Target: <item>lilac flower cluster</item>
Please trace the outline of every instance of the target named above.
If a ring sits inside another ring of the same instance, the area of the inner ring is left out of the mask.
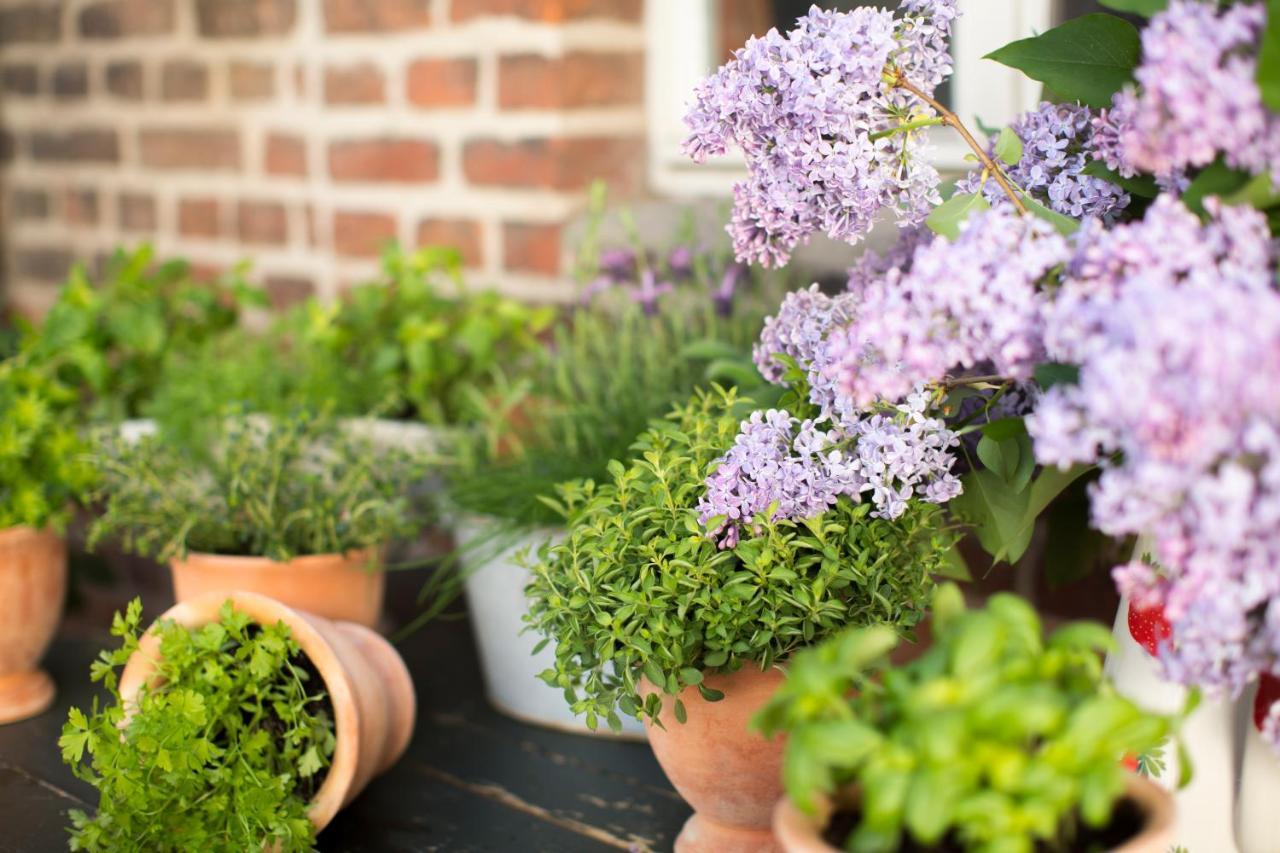
[[[1173,0],[1165,11],[1153,17],[1142,36],[1143,61],[1135,73],[1138,87],[1117,93],[1112,110],[1098,116],[1094,138],[1096,156],[1126,176],[1142,170],[1167,178],[1189,168],[1208,166],[1221,153],[1230,166],[1258,174],[1268,173],[1280,185],[1280,118],[1265,109],[1256,80],[1258,42],[1267,17],[1263,3],[1241,3],[1221,8],[1211,0]]]
[[[875,507],[871,515],[891,519],[901,517],[912,498],[943,504],[960,493],[960,483],[950,470],[954,458],[949,451],[958,440],[942,421],[926,415],[928,398],[921,390],[891,412],[873,415],[847,426],[826,424],[824,418],[800,420],[784,410],[757,411],[743,424],[733,447],[717,463],[698,506],[701,522],[725,549],[735,547],[743,530],[752,531],[753,519],[773,508],[772,520],[799,520],[819,515],[844,497],[857,501],[868,491]]]
[[[1159,654],[1168,675],[1182,682],[1237,693],[1261,672],[1280,672],[1280,400],[1273,382],[1280,373],[1280,307],[1274,249],[1262,215],[1248,208],[1218,208],[1204,226],[1178,202],[1166,196],[1159,198],[1142,222],[1089,236],[1063,285],[1061,297],[1045,316],[1048,357],[1080,365],[1079,384],[1050,388],[1028,422],[1039,461],[1046,464],[1097,463],[1104,470],[1092,493],[1093,523],[1115,537],[1142,534],[1150,541],[1150,555],[1114,571],[1119,588],[1141,606],[1161,605],[1174,633]]]
[[[1020,216],[1003,207],[972,216],[955,241],[939,238],[917,249],[908,273],[893,271],[859,286],[857,317],[845,328],[834,331],[828,339],[826,374],[856,406],[866,406],[877,400],[899,400],[918,385],[940,381],[954,371],[989,363],[1001,376],[1021,380],[1029,379],[1035,365],[1043,360],[1042,321],[1045,297],[1038,286],[1049,273],[1071,257],[1070,245],[1048,223],[1036,217]]]
[[[1110,222],[1129,204],[1129,196],[1111,182],[1082,173],[1089,160],[1095,133],[1090,110],[1082,106],[1044,102],[1035,110],[1022,116],[1009,127],[1023,143],[1023,153],[1018,162],[1005,171],[1015,184],[1054,211],[1078,219],[1091,216]],[[981,192],[991,205],[1000,206],[1012,203],[997,183],[978,167],[957,185],[957,192],[970,193]],[[987,151],[994,156],[995,136]]]
[[[785,37],[774,30],[749,41],[728,64],[698,85],[686,122],[691,132],[683,147],[698,163],[735,145],[746,154],[749,177],[734,187],[734,210],[729,229],[738,259],[768,265],[784,265],[793,249],[818,231],[852,243],[866,235],[879,212],[892,210],[900,223],[918,223],[939,200],[937,171],[920,154],[925,143],[920,132],[894,133],[872,139],[910,120],[934,115],[917,97],[884,81],[889,66],[928,94],[952,72],[947,42],[957,0],[906,0],[899,20],[886,10],[864,7],[845,13],[824,11],[814,6]]]
[[[622,290],[649,315],[658,314],[660,298],[694,277],[698,259],[697,249],[687,245],[676,245],[664,255],[649,250],[642,256],[631,248],[611,247],[600,251],[597,275],[582,292],[582,303],[589,304],[601,295],[614,290]],[[736,292],[745,274],[744,265],[732,263],[727,265],[710,293],[715,308],[721,316],[731,316]]]

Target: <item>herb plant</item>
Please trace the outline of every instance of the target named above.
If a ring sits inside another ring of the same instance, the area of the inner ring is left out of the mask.
[[[966,611],[959,589],[949,584],[938,588],[932,611],[934,644],[923,656],[905,666],[885,666],[885,658],[898,639],[882,625],[850,630],[798,655],[788,668],[788,679],[754,722],[765,734],[787,733],[784,778],[789,797],[802,810],[813,811],[816,798],[849,783],[859,785],[857,824],[843,846],[859,853],[892,853],[910,842],[920,847],[979,851],[1090,850],[1089,835],[1111,822],[1125,789],[1124,755],[1150,755],[1175,729],[1175,720],[1145,712],[1115,692],[1103,678],[1100,653],[1111,647],[1110,631],[1094,623],[1071,623],[1045,639],[1033,607],[1009,593],[994,595],[983,610]]]
[[[72,500],[93,483],[94,471],[84,460],[84,445],[74,425],[75,392],[57,381],[47,369],[33,366],[22,356],[0,362],[0,529],[21,525],[40,528],[51,524],[58,528],[67,520]]]
[[[407,492],[423,471],[421,461],[401,452],[380,450],[346,435],[312,415],[300,414],[281,419],[229,415],[219,420],[218,433],[207,452],[200,455],[161,432],[130,444],[109,433],[101,436],[93,458],[103,477],[95,496],[103,501],[103,510],[91,528],[90,545],[106,537],[118,537],[128,550],[160,560],[183,556],[187,551],[268,557],[282,562],[303,555],[335,553],[383,544],[392,538],[413,532],[418,518]]]
[[[218,621],[193,631],[171,622],[157,622],[161,657],[153,681],[128,703],[120,696],[119,672],[138,649],[141,602],[136,599],[114,621],[110,632],[121,640],[120,648],[102,652],[91,668],[91,678],[105,687],[110,700],[102,706],[96,697],[87,713],[73,706],[59,740],[63,758],[78,777],[98,788],[100,799],[96,815],[72,811],[71,850],[244,851],[271,845],[282,851],[311,850],[316,831],[307,816],[306,805],[322,783],[336,744],[332,708],[322,685],[284,624],[257,625],[225,603]]]
[[[545,545],[531,562],[529,625],[556,644],[556,667],[540,675],[549,684],[563,689],[572,707],[593,729],[602,717],[615,729],[621,724],[617,712],[657,719],[664,701],[656,693],[642,699],[638,683],[643,677],[669,696],[695,684],[708,701],[722,696],[701,684],[705,670],[734,671],[747,664],[765,669],[848,624],[885,624],[906,634],[921,617],[934,572],[940,571],[951,538],[938,527],[939,509],[920,503],[895,521],[871,517],[872,506],[845,500],[805,521],[774,520],[769,512],[760,513],[734,548],[720,548],[702,527],[697,506],[708,470],[732,443],[749,402],[719,388],[698,394],[637,439],[633,463],[609,462],[607,483],[584,481],[565,484],[548,504],[564,514],[570,530],[564,543]],[[683,721],[686,711],[678,698],[673,706],[676,719]]]
[[[217,281],[197,282],[185,261],[175,260],[157,264],[151,247],[143,246],[131,252],[118,249],[101,281],[94,285],[82,267],[75,267],[39,327],[27,329],[20,347],[33,362],[47,362],[55,368],[59,379],[79,391],[91,419],[137,418],[153,392],[168,357],[196,347],[235,325],[244,306],[265,304],[265,294],[245,283],[238,270]]]

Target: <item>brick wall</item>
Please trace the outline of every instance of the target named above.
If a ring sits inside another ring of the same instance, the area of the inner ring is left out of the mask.
[[[543,299],[565,294],[565,225],[581,210],[586,183],[601,176],[623,197],[644,193],[642,0],[0,0],[0,183],[6,292],[18,310],[39,311],[73,259],[94,260],[119,243],[152,240],[164,255],[182,255],[212,271],[248,257],[281,303],[312,292],[328,297],[372,270],[383,242],[454,244],[461,248],[476,282],[496,283],[509,293]]]

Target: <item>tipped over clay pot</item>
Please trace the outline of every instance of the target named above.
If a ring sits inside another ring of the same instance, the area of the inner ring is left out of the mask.
[[[15,722],[39,714],[52,704],[55,694],[54,682],[38,665],[55,633],[61,617],[66,587],[67,563],[65,542],[50,530],[19,526],[0,530],[0,724]]]
[[[377,625],[383,606],[385,580],[379,549],[369,548],[338,554],[303,556],[282,562],[263,557],[223,555],[193,552],[171,562],[175,599],[181,603],[210,593],[255,592],[275,599],[290,607],[329,619],[347,621],[370,627]]]
[[[193,629],[218,620],[223,603],[229,599],[235,608],[260,624],[286,623],[299,647],[319,673],[334,711],[335,750],[326,777],[307,810],[318,832],[376,776],[390,768],[403,755],[412,735],[416,714],[414,686],[403,661],[393,647],[377,633],[356,623],[332,621],[293,609],[264,595],[246,592],[227,594],[214,593],[175,605],[159,617]],[[127,707],[134,703],[139,689],[153,676],[159,657],[159,636],[149,630],[121,674],[120,694]]]
[[[781,850],[774,839],[771,823],[773,809],[782,793],[781,769],[784,741],[781,736],[768,740],[749,728],[750,721],[783,682],[785,675],[776,668],[762,672],[749,663],[732,674],[705,674],[704,685],[726,694],[718,703],[705,701],[696,687],[685,688],[680,695],[688,717],[684,725],[674,719],[674,697],[663,696],[662,727],[647,723],[650,746],[671,783],[695,811],[674,843],[677,853],[770,853]],[[645,696],[656,690],[647,680],[641,683]]]
[[[785,798],[778,802],[774,815],[774,831],[784,853],[840,853],[841,848],[832,846],[823,836],[833,815],[837,810],[856,808],[860,797],[856,786],[840,790],[832,799],[819,799],[816,814],[805,814]],[[1135,805],[1142,816],[1142,826],[1138,833],[1118,847],[1113,848],[1112,853],[1166,853],[1174,847],[1175,808],[1173,799],[1168,792],[1150,780],[1135,773],[1127,776],[1125,798]]]

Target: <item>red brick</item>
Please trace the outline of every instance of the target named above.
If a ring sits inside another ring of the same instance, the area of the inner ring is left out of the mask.
[[[272,175],[304,177],[308,174],[306,156],[306,143],[303,137],[289,134],[272,133],[267,138],[264,162],[267,173]]]
[[[526,19],[554,23],[591,18],[609,18],[639,23],[642,15],[643,0],[451,0],[452,20],[462,21],[491,16],[514,16]]]
[[[58,41],[60,36],[60,18],[64,7],[64,3],[36,2],[25,2],[0,8],[0,45],[6,45],[27,42],[49,43]]]
[[[78,28],[81,35],[88,39],[111,39],[165,35],[173,32],[175,19],[174,10],[174,0],[108,0],[89,5],[81,11],[78,20]]]
[[[483,257],[481,231],[479,223],[466,220],[431,218],[420,221],[416,236],[416,243],[420,246],[444,246],[458,249],[462,256],[464,266],[475,268],[483,266]]]
[[[325,0],[324,9],[326,30],[331,33],[376,32],[407,30],[427,27],[430,22],[430,0]]]
[[[187,198],[179,200],[178,215],[178,231],[183,237],[216,238],[221,234],[219,203],[214,198]]]
[[[411,104],[422,107],[463,107],[473,105],[476,99],[477,63],[472,59],[422,59],[412,63],[407,70],[407,98]]]
[[[338,255],[357,257],[377,257],[387,243],[395,240],[397,225],[395,217],[389,214],[348,211],[336,211],[333,217],[333,246]]]
[[[247,61],[234,61],[229,65],[228,76],[230,96],[237,101],[271,99],[275,94],[275,68],[272,64]]]
[[[139,100],[143,97],[144,85],[144,74],[142,64],[137,61],[112,61],[105,68],[105,87],[109,93],[123,99],[132,100]]]
[[[119,226],[126,231],[153,231],[156,227],[157,219],[155,198],[148,195],[126,192],[119,195],[117,214]]]
[[[268,297],[273,308],[277,310],[284,309],[303,301],[314,294],[314,284],[308,277],[289,275],[273,275],[267,277],[264,282]]]
[[[66,192],[64,199],[63,217],[68,224],[85,226],[97,224],[99,215],[98,197],[96,191],[87,189],[73,189]]]
[[[197,23],[201,36],[213,38],[275,37],[285,35],[293,29],[297,15],[297,0],[196,0]]]
[[[558,109],[584,107],[640,104],[643,93],[643,56],[638,53],[615,53],[575,52],[560,58],[550,58],[529,54],[502,57],[499,66],[499,106],[504,109],[521,108],[537,108]]]
[[[239,169],[241,164],[239,139],[236,131],[220,127],[144,128],[140,134],[140,152],[143,165],[160,169],[181,169],[234,171]]]
[[[281,245],[287,242],[288,233],[286,212],[284,206],[277,202],[255,201],[242,201],[237,205],[238,238],[242,243],[251,244]]]
[[[515,223],[504,223],[503,228],[503,263],[505,269],[551,275],[557,275],[560,271],[562,249],[560,225]]]
[[[83,128],[69,131],[37,131],[32,134],[30,147],[31,155],[35,160],[46,162],[111,163],[119,159],[118,139],[115,130]]]
[[[165,63],[162,69],[161,80],[161,97],[167,101],[184,101],[203,100],[207,98],[209,85],[207,68],[202,64],[188,60],[174,60]]]
[[[51,88],[55,97],[62,99],[83,98],[88,94],[88,75],[87,64],[80,62],[60,63],[53,71]]]
[[[468,182],[477,185],[570,190],[582,189],[598,177],[623,191],[633,190],[643,185],[644,147],[639,140],[628,138],[584,138],[537,139],[508,142],[493,140],[474,140],[465,144],[463,152],[463,169]]]
[[[418,140],[384,138],[369,140],[350,140],[331,143],[328,152],[329,171],[333,180],[341,182],[373,182],[426,183],[437,179],[439,170],[439,149],[435,144]]]
[[[324,100],[330,104],[372,104],[383,103],[386,97],[384,76],[376,66],[370,63],[364,63],[358,65],[326,67],[324,78]]]

